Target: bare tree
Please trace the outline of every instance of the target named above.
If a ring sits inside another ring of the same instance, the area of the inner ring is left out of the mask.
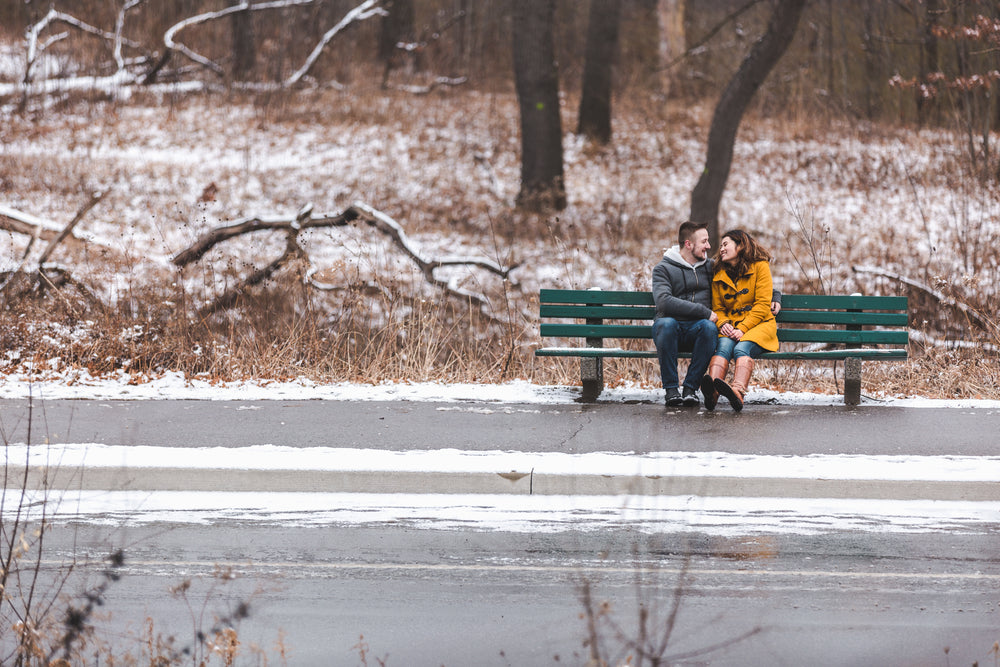
[[[521,126],[521,186],[517,201],[520,207],[533,211],[560,210],[566,207],[563,161],[562,134],[559,106],[558,70],[555,58],[553,36],[555,0],[515,0],[513,4],[513,58]]]
[[[608,143],[612,135],[612,72],[617,53],[621,6],[620,0],[591,0],[589,15],[584,70],[579,113],[578,133],[602,144]]]
[[[670,65],[678,60],[685,51],[686,43],[686,33],[684,25],[684,19],[686,0],[657,0],[657,22],[659,34],[659,66],[660,76],[659,80],[660,92],[665,96],[669,96],[672,90],[676,74]]]
[[[244,9],[233,14],[231,18],[231,23],[233,39],[233,78],[239,81],[249,80],[255,68],[257,53],[253,27],[253,20],[248,0],[236,0],[235,4],[241,5]]]
[[[806,0],[779,0],[771,16],[765,33],[755,44],[723,92],[717,104],[710,128],[705,166],[692,194],[690,219],[707,223],[713,240],[718,238],[718,215],[720,202],[730,171],[736,135],[744,113],[753,96],[784,53],[794,37]]]
[[[925,81],[930,73],[935,73],[940,71],[938,52],[938,38],[936,33],[943,13],[938,0],[926,0],[925,12],[923,18],[920,58],[920,68],[919,77],[921,81]],[[917,86],[915,94],[918,124],[923,124],[928,108],[928,103],[932,101],[921,93],[921,89]]]
[[[383,87],[387,84],[390,73],[399,63],[400,45],[412,44],[415,40],[415,16],[413,0],[386,0],[385,7],[387,13],[382,19],[379,33],[378,46],[378,56],[384,67],[383,74]]]

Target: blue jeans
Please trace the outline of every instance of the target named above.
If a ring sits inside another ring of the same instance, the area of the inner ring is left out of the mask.
[[[727,337],[719,337],[715,353],[716,355],[724,357],[728,360],[745,356],[749,356],[753,359],[760,357],[766,350],[759,345],[750,341],[736,341]]]
[[[696,320],[679,320],[668,317],[656,319],[652,326],[653,339],[658,353],[663,389],[678,388],[677,356],[679,351],[690,351],[692,355],[684,382],[684,386],[694,391],[700,386],[700,382],[707,369],[712,355],[715,349],[718,330],[715,324],[706,319]]]

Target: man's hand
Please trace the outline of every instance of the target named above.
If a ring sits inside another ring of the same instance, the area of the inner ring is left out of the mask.
[[[719,318],[716,312],[712,311],[709,318],[708,318],[711,323],[716,324],[717,324]]]
[[[781,306],[780,302],[772,301],[770,309],[773,315],[777,315],[781,310]]]

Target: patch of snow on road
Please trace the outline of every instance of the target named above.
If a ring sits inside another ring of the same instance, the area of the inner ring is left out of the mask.
[[[425,529],[547,533],[620,529],[650,533],[689,532],[732,537],[759,534],[785,534],[812,535],[848,531],[896,533],[985,533],[995,531],[1000,523],[1000,502],[977,502],[814,499],[792,498],[706,498],[691,496],[589,496],[303,493],[149,492],[65,491],[59,501],[50,503],[49,520],[120,526],[158,523],[215,524],[248,523],[279,526],[388,525]]]
[[[1000,480],[1000,456],[835,455],[817,454],[798,456],[737,454],[719,451],[701,452],[668,451],[643,454],[606,452],[572,454],[560,452],[476,451],[449,449],[393,451],[365,448],[262,446],[238,447],[187,447],[179,458],[177,448],[139,445],[80,444],[40,445],[9,444],[5,451],[5,461],[35,466],[56,465],[63,469],[86,468],[151,468],[217,470],[332,471],[344,472],[484,474],[529,473],[537,479],[547,476],[643,476],[765,478],[831,480],[865,480],[971,482]]]

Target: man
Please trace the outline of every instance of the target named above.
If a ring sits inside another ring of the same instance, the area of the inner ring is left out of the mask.
[[[652,271],[652,292],[656,308],[656,318],[653,324],[653,337],[658,353],[662,384],[665,391],[665,401],[668,406],[699,406],[699,400],[696,394],[715,348],[718,331],[716,324],[718,318],[711,308],[712,261],[706,256],[711,249],[708,231],[705,226],[685,221],[678,229],[678,244],[668,250]],[[677,358],[679,351],[690,351],[692,355],[682,389],[679,385]]]

